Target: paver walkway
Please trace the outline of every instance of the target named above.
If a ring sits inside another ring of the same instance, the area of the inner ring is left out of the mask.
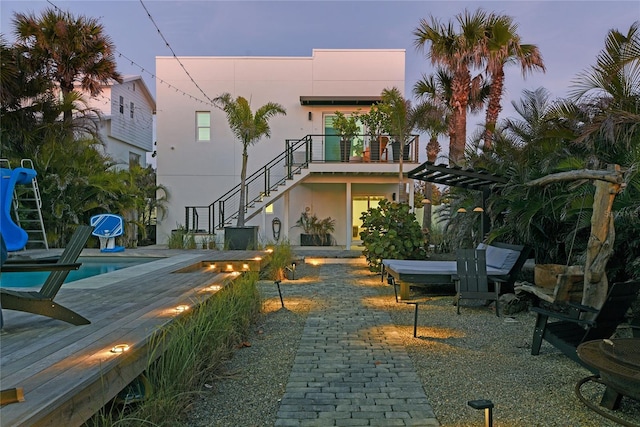
[[[312,285],[315,293],[314,302],[320,303],[309,314],[286,389],[277,416],[276,426],[433,426],[439,425],[410,359],[388,314],[372,305],[368,299],[380,298],[380,290],[369,286],[358,285],[357,279],[347,273],[349,267],[342,265],[326,265],[319,268],[321,285]]]

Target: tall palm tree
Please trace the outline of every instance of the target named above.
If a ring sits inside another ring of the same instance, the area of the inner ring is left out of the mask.
[[[248,160],[248,147],[258,142],[261,138],[265,137],[270,138],[271,134],[271,130],[269,124],[269,120],[276,115],[286,115],[286,111],[284,107],[277,103],[270,102],[260,107],[253,113],[251,109],[249,101],[240,95],[235,99],[228,93],[224,93],[214,99],[214,103],[226,113],[228,123],[233,134],[243,145],[240,191],[240,198],[237,223],[238,228],[245,226],[245,208],[246,190],[245,186]]]
[[[479,87],[482,80],[480,74],[472,78],[471,70],[481,68],[483,58],[478,54],[480,45],[484,40],[487,15],[483,10],[479,9],[472,14],[466,10],[455,17],[461,29],[457,32],[452,21],[445,24],[440,22],[437,18],[431,16],[429,20],[421,19],[419,26],[414,31],[416,48],[423,50],[429,45],[427,56],[432,62],[445,68],[453,74],[451,104],[454,135],[450,142],[450,162],[459,163],[464,162],[464,152],[466,141],[466,118],[469,94],[473,89]]]
[[[491,89],[486,114],[486,122],[484,136],[484,150],[490,150],[492,145],[492,138],[501,108],[501,98],[503,93],[505,76],[504,67],[510,64],[520,64],[523,76],[526,77],[527,73],[537,69],[545,72],[545,67],[538,46],[530,44],[522,44],[517,33],[517,26],[509,16],[492,14],[488,17],[485,43],[480,45],[481,53],[486,59],[486,71],[491,80]]]
[[[115,48],[109,37],[104,33],[104,29],[97,19],[81,16],[76,18],[71,13],[49,8],[40,15],[15,13],[13,23],[18,46],[23,49],[23,53],[30,61],[34,72],[48,77],[57,84],[65,97],[73,91],[76,83],[93,97],[99,93],[102,85],[107,83],[112,79],[122,83],[122,76],[116,71],[117,66],[114,55]],[[71,121],[73,111],[65,111],[64,116],[65,121]]]

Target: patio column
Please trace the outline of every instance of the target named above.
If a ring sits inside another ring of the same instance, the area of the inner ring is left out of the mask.
[[[350,250],[352,243],[352,236],[351,232],[353,224],[352,203],[352,188],[351,183],[349,180],[346,184],[346,236],[345,249]]]

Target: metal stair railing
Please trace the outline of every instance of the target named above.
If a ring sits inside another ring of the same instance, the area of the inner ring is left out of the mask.
[[[264,166],[246,178],[245,220],[249,220],[260,212],[263,203],[268,201],[279,187],[285,184],[314,161],[327,162],[323,159],[312,159],[312,141],[314,137],[323,139],[328,135],[320,134],[312,134],[299,139],[287,139],[284,151]],[[190,232],[213,234],[215,230],[221,230],[226,226],[230,225],[237,219],[239,211],[239,205],[240,183],[212,203],[205,206],[185,206],[185,229]],[[411,135],[406,144],[403,157],[404,161],[416,163],[418,159],[418,149],[419,139],[418,135]],[[359,135],[364,139],[365,135]]]
[[[303,169],[308,168],[308,164],[312,161],[312,138],[310,134],[300,139],[286,140],[286,150],[255,172],[247,177],[245,182],[246,196],[244,207],[246,220],[250,219],[258,213],[260,208],[250,214],[249,210],[266,201],[272,196],[272,192],[276,192],[280,186],[284,185]],[[213,235],[215,230],[220,230],[231,224],[237,219],[239,213],[240,183],[207,206],[185,206],[185,227],[188,232],[205,232]]]

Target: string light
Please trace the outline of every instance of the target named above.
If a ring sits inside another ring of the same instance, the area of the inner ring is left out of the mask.
[[[131,66],[134,66],[140,69],[143,73],[147,74],[156,81],[172,89],[175,89],[176,92],[188,96],[195,101],[207,105],[216,106],[213,102],[199,86],[188,72],[162,34],[157,26],[156,27],[157,31],[165,41],[165,43],[172,53],[174,58],[176,59],[195,86],[197,87],[207,100],[207,101],[201,99],[186,92],[167,82],[162,79],[160,79],[154,74],[148,71],[142,66],[116,49],[113,50],[119,55],[118,56],[130,62]],[[50,0],[46,1],[55,9],[61,12],[63,11]],[[143,3],[142,5],[155,26],[155,23]]]

